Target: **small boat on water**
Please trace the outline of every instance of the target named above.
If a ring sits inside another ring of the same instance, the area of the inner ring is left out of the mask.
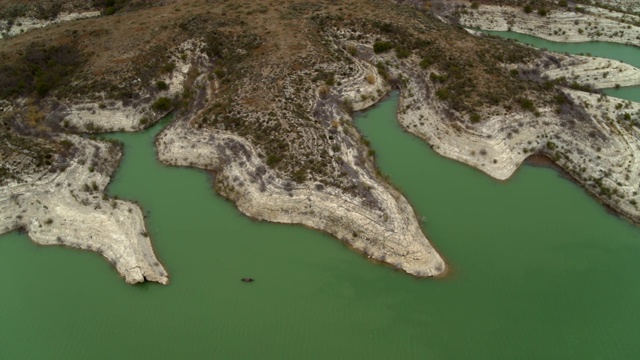
[[[246,278],[242,278],[241,281],[244,282],[252,282],[256,281],[252,278],[250,278],[244,277]]]

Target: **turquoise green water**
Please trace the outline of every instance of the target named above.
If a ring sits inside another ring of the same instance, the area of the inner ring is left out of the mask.
[[[584,55],[588,55],[618,60],[634,66],[640,68],[640,48],[621,44],[604,42],[563,43],[550,41],[540,38],[515,32],[501,31],[482,31],[486,33],[514,40],[539,48],[555,52]],[[634,86],[617,89],[607,89],[603,91],[608,95],[632,101],[640,102],[640,86]]]
[[[377,150],[379,164],[424,217],[425,231],[453,268],[447,279],[416,279],[369,261],[328,236],[302,227],[256,222],[238,214],[234,206],[212,193],[208,174],[191,169],[165,167],[157,163],[152,141],[162,124],[142,133],[111,136],[125,142],[125,157],[108,193],[136,201],[148,212],[148,226],[158,256],[172,276],[169,287],[153,284],[130,286],[98,255],[65,248],[34,246],[25,235],[13,234],[0,238],[0,286],[0,359],[111,359],[116,358],[206,359],[633,359],[640,355],[640,324],[640,230],[611,215],[576,186],[547,168],[524,167],[507,183],[498,182],[468,167],[438,156],[421,141],[401,131],[395,120],[395,96],[358,118],[356,123]],[[243,275],[257,278],[249,285],[238,281]]]

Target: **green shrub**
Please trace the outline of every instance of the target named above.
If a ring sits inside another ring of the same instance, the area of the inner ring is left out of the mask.
[[[436,91],[436,95],[439,99],[444,100],[445,100],[449,99],[450,95],[447,89],[443,88]]]
[[[429,66],[433,64],[433,60],[432,59],[428,57],[424,57],[420,63],[420,66],[424,69],[428,68]]]
[[[295,171],[294,172],[292,178],[297,183],[303,183],[306,179],[307,178],[306,171],[303,169],[299,169]]]
[[[282,155],[270,154],[267,156],[266,163],[269,167],[273,167],[277,164],[282,161]]]
[[[156,82],[156,85],[159,90],[167,90],[168,88],[167,82],[160,80]]]
[[[165,112],[171,109],[172,105],[172,103],[170,99],[166,97],[160,97],[153,103],[151,107],[154,111],[161,112]]]
[[[525,13],[531,13],[533,11],[533,7],[529,4],[525,5],[523,9]]]
[[[107,16],[112,15],[121,10],[131,2],[131,0],[93,0],[92,2],[94,7],[103,7],[102,15]]]
[[[74,144],[70,140],[66,139],[65,139],[61,141],[60,140],[60,145],[66,150],[68,150],[72,148]]]
[[[44,96],[59,86],[64,85],[66,81],[84,62],[83,54],[76,48],[68,45],[60,45],[46,46],[34,43],[27,48],[22,57],[11,63],[0,66],[0,98],[5,98],[20,95],[26,96],[35,91],[37,95]]]
[[[162,66],[161,71],[166,73],[170,73],[175,69],[176,65],[172,62],[167,62]]]
[[[429,77],[431,81],[435,82],[444,83],[448,78],[449,77],[445,74],[439,75],[433,72],[431,72]]]
[[[373,49],[376,54],[377,54],[389,51],[393,48],[393,44],[391,42],[383,41],[376,41],[374,44]]]
[[[405,48],[397,48],[395,49],[396,55],[399,59],[403,59],[408,57],[411,55],[411,51]]]
[[[214,71],[215,76],[219,78],[220,79],[224,78],[226,75],[226,71],[225,73],[224,69],[218,68],[217,67]]]
[[[533,101],[527,98],[518,98],[517,101],[521,108],[525,110],[534,112],[536,109],[535,105],[534,105]]]
[[[564,94],[557,94],[553,96],[555,101],[558,105],[561,105],[567,102],[568,100]]]

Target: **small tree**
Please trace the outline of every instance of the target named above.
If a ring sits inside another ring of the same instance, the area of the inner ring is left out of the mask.
[[[160,80],[156,82],[156,85],[159,90],[167,90],[168,88],[167,82]]]
[[[373,49],[376,54],[382,53],[391,50],[393,47],[392,43],[385,41],[376,41],[374,44]]]
[[[396,55],[399,59],[403,59],[408,57],[411,55],[411,51],[404,48],[397,48],[395,49]]]
[[[154,111],[161,112],[165,112],[171,109],[172,105],[172,103],[170,99],[166,97],[160,97],[153,103],[151,107]]]

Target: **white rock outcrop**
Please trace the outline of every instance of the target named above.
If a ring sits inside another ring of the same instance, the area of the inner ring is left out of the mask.
[[[18,181],[14,181],[0,187],[0,231],[4,233],[21,229],[36,243],[42,245],[62,245],[97,252],[106,258],[129,283],[151,281],[168,284],[168,274],[155,256],[146,230],[142,212],[139,206],[131,202],[107,198],[103,192],[121,155],[117,147],[108,143],[88,140],[75,136],[67,136],[68,140],[72,141],[77,149],[76,155],[64,170],[57,172],[44,171],[27,175]]]

